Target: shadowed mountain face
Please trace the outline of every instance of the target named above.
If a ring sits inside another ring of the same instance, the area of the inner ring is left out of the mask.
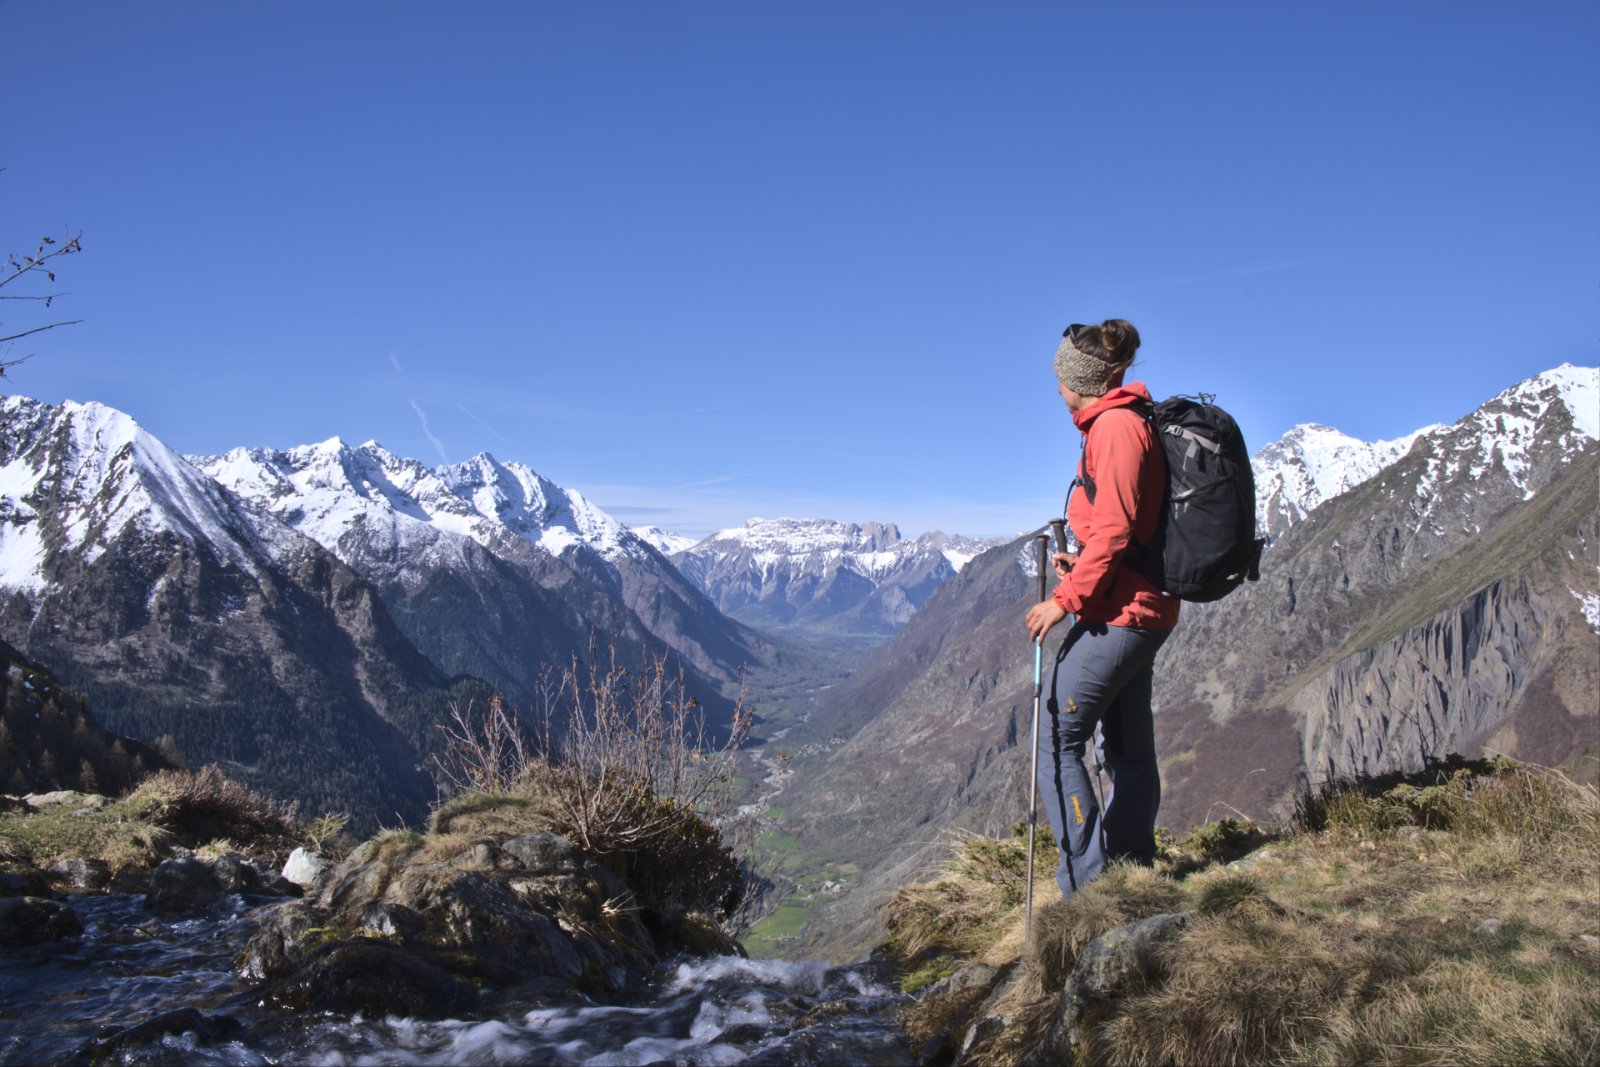
[[[64,789],[112,795],[123,793],[151,773],[176,767],[155,748],[105,730],[91,714],[83,698],[60,684],[49,672],[0,640],[0,786],[0,792],[15,795]]]
[[[1315,502],[1277,538],[1262,564],[1262,580],[1213,605],[1185,605],[1183,621],[1157,663],[1157,730],[1165,780],[1160,822],[1175,829],[1240,812],[1265,820],[1285,814],[1300,777],[1416,767],[1426,755],[1499,751],[1540,762],[1574,764],[1600,753],[1594,695],[1600,685],[1600,459],[1594,370],[1561,368],[1509,390],[1454,425],[1422,432],[1402,457],[1342,491]],[[797,771],[786,801],[806,848],[835,863],[857,862],[862,875],[813,926],[832,929],[823,949],[848,952],[877,935],[875,906],[886,892],[944,856],[947,833],[964,828],[994,834],[1027,815],[1026,749],[1032,711],[1032,654],[1020,622],[1033,593],[1024,539],[980,557],[939,589],[899,635],[844,685],[831,692],[818,724],[844,741]]]

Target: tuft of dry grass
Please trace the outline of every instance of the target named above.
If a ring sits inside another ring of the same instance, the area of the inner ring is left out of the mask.
[[[300,830],[293,811],[272,802],[226,776],[213,764],[197,772],[163,771],[149,777],[121,803],[128,813],[161,828],[176,842],[192,849],[214,840],[227,839],[238,843],[241,850],[280,863],[299,842]]]
[[[0,814],[0,866],[46,866],[58,860],[73,858],[101,859],[114,871],[154,867],[178,845],[188,848],[235,851],[279,866],[301,839],[292,811],[282,809],[226,777],[213,765],[198,772],[164,771],[145,779],[132,793],[101,808],[80,810],[68,804],[37,812]]]
[[[1293,1062],[1325,1067],[1354,1063],[1461,1064],[1470,1067],[1495,1067],[1506,1064],[1594,1063],[1600,1027],[1593,972],[1564,968],[1539,974],[1537,981],[1527,982],[1496,973],[1480,961],[1446,960],[1433,963],[1414,975],[1388,983],[1373,997],[1332,1015],[1318,1040],[1298,1050]]]
[[[1161,951],[1165,979],[1155,988],[1129,996],[1090,1040],[1090,1061],[1136,1064],[1222,1064],[1271,1062],[1319,1031],[1321,1018],[1342,999],[1351,975],[1351,962],[1334,951],[1320,929],[1289,919],[1210,917],[1191,922],[1181,936]]]
[[[1018,822],[1007,839],[999,840],[969,833],[953,838],[947,871],[934,881],[902,887],[886,904],[884,916],[897,952],[905,959],[934,954],[974,959],[1001,937],[1017,915],[1025,899],[1027,852],[1027,824]],[[1040,827],[1035,838],[1036,855],[1052,856],[1055,846],[1047,828]],[[1044,870],[1036,870],[1036,892],[1053,890],[1047,864]]]

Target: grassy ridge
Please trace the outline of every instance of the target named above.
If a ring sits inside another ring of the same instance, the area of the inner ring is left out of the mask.
[[[1009,889],[1015,863],[993,844],[964,843],[943,879],[901,891],[888,908],[896,947],[923,981],[978,959],[1014,976],[983,1001],[968,989],[927,995],[906,1019],[915,1040],[947,1034],[957,1043],[978,1017],[999,1017],[963,1062],[1015,1064],[1046,1037],[1078,957],[1102,935],[1144,917],[1182,913],[1182,930],[1160,945],[1148,974],[1089,1004],[1076,1052],[1082,1062],[1131,1064],[1592,1063],[1600,1042],[1600,919],[1600,794],[1555,772],[1515,764],[1454,761],[1413,777],[1348,783],[1303,796],[1296,825],[1269,835],[1243,821],[1212,825],[1166,846],[1155,870],[1119,865],[1066,902],[1041,878],[1051,900],[1037,909],[1033,944],[1022,944],[1020,911]],[[928,906],[960,898],[966,909]]]

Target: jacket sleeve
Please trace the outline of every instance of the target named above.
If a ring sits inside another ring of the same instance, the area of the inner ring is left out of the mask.
[[[1122,558],[1132,542],[1140,498],[1141,470],[1152,444],[1145,419],[1136,412],[1118,408],[1099,415],[1085,438],[1085,467],[1093,473],[1096,489],[1089,526],[1073,569],[1054,591],[1054,601],[1069,613],[1080,614],[1085,604],[1108,594]]]

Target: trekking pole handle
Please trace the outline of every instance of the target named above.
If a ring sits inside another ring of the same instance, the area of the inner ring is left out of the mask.
[[[1049,565],[1049,537],[1042,533],[1036,536],[1038,571],[1038,595],[1037,600],[1042,602],[1046,598],[1047,580],[1047,572]]]
[[[1048,522],[1054,534],[1057,553],[1068,553],[1069,549],[1064,519],[1054,519]]]

